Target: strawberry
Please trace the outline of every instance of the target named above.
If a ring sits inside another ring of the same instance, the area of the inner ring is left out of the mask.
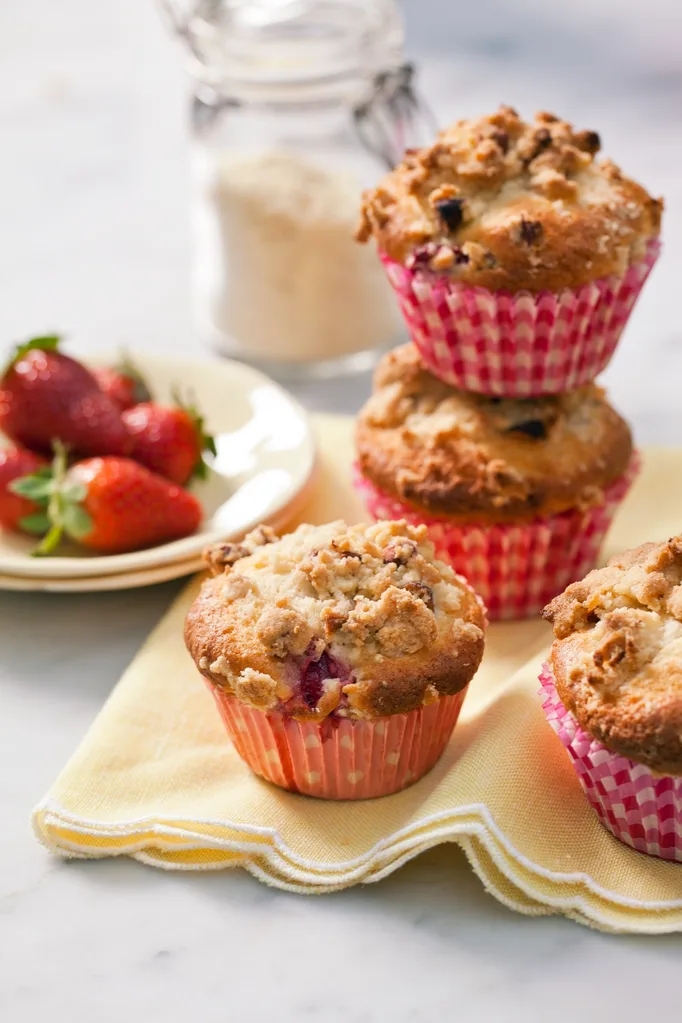
[[[46,515],[49,520],[49,528],[34,554],[49,555],[54,551],[64,534],[91,549],[108,554],[121,553],[155,545],[190,535],[198,529],[203,513],[200,503],[192,494],[154,474],[131,459],[114,456],[91,458],[67,467],[66,449],[58,444],[48,488]],[[38,478],[30,476],[11,484],[13,492],[24,495],[35,485]],[[44,484],[45,477],[41,475],[40,482]]]
[[[27,450],[15,447],[0,449],[0,525],[6,529],[17,530],[23,529],[32,532],[31,523],[38,517],[44,532],[48,521],[40,513],[39,503],[15,493],[10,489],[9,484],[22,477],[36,474],[36,485],[34,490],[40,497],[41,485],[44,481],[41,477],[41,472],[48,468],[48,463],[37,455]]]
[[[128,357],[124,356],[118,365],[111,367],[99,367],[94,369],[93,373],[102,391],[110,397],[119,407],[123,411],[141,403],[151,400],[151,394],[144,379],[138,370]]]
[[[34,339],[18,347],[0,381],[0,428],[13,440],[32,450],[44,453],[51,453],[53,441],[58,440],[67,445],[74,455],[126,454],[130,443],[122,421],[119,407],[101,390],[95,377],[85,366],[58,351],[59,337],[51,336]]]
[[[132,444],[130,456],[148,468],[180,485],[185,485],[193,478],[206,478],[207,468],[202,456],[204,451],[216,454],[214,439],[205,432],[203,418],[194,407],[187,407],[178,401],[176,406],[164,406],[151,402],[142,403],[123,413],[123,421],[128,430]]]

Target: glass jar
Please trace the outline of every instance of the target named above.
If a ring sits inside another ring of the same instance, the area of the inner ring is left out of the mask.
[[[368,367],[382,351],[401,340],[401,321],[381,265],[372,247],[358,245],[353,238],[362,189],[374,184],[431,125],[413,94],[411,68],[402,62],[402,24],[392,0],[199,0],[191,5],[165,0],[175,28],[188,45],[195,85],[192,107],[195,254],[194,289],[197,322],[203,338],[220,353],[258,364],[276,376],[323,375]]]

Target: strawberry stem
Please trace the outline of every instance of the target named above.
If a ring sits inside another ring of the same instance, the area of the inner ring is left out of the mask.
[[[65,534],[77,541],[88,535],[92,531],[93,521],[81,504],[88,494],[84,485],[68,476],[68,448],[59,441],[54,441],[53,446],[55,454],[50,472],[52,478],[46,479],[44,469],[32,477],[26,477],[21,481],[18,491],[33,499],[36,487],[44,489],[38,495],[38,506],[44,509],[41,513],[27,518],[26,527],[29,531],[46,533],[31,554],[35,557],[48,556],[54,552]]]
[[[31,553],[31,557],[39,557],[50,556],[56,549],[61,541],[63,534],[62,526],[55,524],[49,530]]]
[[[63,506],[61,491],[65,479],[67,467],[67,449],[61,441],[56,440],[52,443],[55,455],[52,465],[52,478],[53,482],[47,506],[46,512],[50,527],[48,531],[40,542],[32,552],[32,556],[37,557],[48,556],[53,553],[61,541],[63,534]]]

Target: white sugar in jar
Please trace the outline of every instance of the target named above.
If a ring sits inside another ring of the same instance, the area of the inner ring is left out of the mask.
[[[221,0],[200,0],[181,22],[176,3],[168,1],[178,30],[188,42],[197,84],[192,108],[195,242],[194,287],[196,318],[203,337],[221,353],[259,364],[276,375],[330,375],[342,370],[368,368],[379,353],[401,340],[402,322],[376,252],[353,241],[363,188],[372,186],[422,129],[421,112],[412,92],[412,71],[402,63],[402,26],[392,0]]]
[[[381,265],[372,250],[358,245],[353,237],[361,185],[352,175],[317,165],[292,152],[273,150],[249,156],[226,153],[217,163],[204,193],[203,230],[199,222],[199,244],[207,246],[203,274],[197,278],[198,310],[206,319],[204,326],[219,349],[242,357],[296,363],[331,361],[389,346],[401,330],[397,308]],[[213,240],[206,236],[213,229]]]

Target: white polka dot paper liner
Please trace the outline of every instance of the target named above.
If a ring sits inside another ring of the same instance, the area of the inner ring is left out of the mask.
[[[280,712],[263,712],[250,707],[209,683],[222,718],[236,751],[254,773],[285,790],[332,800],[353,800],[373,798],[397,792],[416,782],[433,767],[444,751],[457,721],[467,688],[452,696],[444,696],[426,706],[410,712],[371,720],[354,720],[331,716],[320,722],[298,720]]]
[[[491,292],[421,270],[411,270],[379,253],[396,294],[409,332],[429,370],[445,382],[460,389],[504,397],[531,397],[565,392],[592,382],[607,366],[643,286],[660,252],[660,242],[651,240],[642,260],[630,266],[622,277],[613,276],[560,292]]]
[[[466,579],[486,604],[489,620],[520,619],[538,615],[547,603],[570,583],[581,578],[595,566],[601,546],[617,509],[629,490],[640,466],[639,455],[634,455],[625,474],[608,488],[600,505],[583,510],[570,511],[517,525],[488,525],[460,524],[447,519],[429,516],[383,492],[355,468],[354,482],[370,513],[377,519],[404,519],[412,525],[426,524],[438,556]]]
[[[682,777],[655,775],[645,766],[611,751],[584,731],[573,714],[564,707],[557,693],[554,677],[549,666],[545,664],[539,678],[542,687],[540,693],[546,718],[567,751],[584,792],[603,825],[620,841],[642,853],[682,863]]]

